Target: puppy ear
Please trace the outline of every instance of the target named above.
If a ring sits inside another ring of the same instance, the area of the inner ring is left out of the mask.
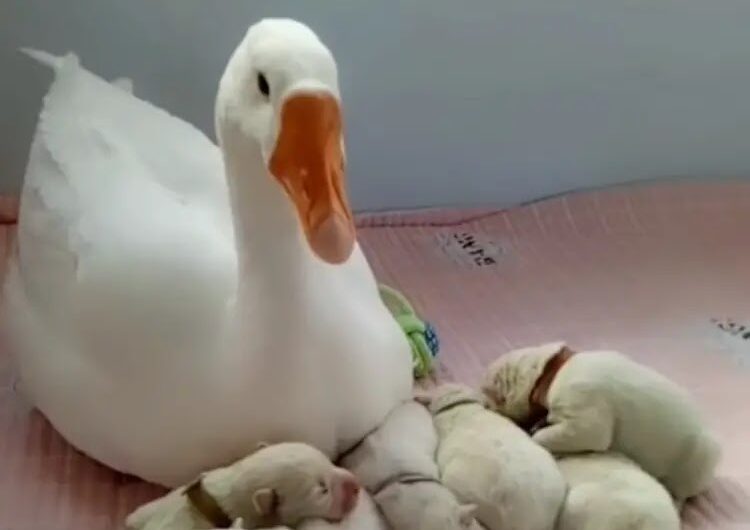
[[[257,514],[261,516],[267,516],[274,515],[278,506],[278,496],[274,489],[269,488],[265,488],[255,491],[252,497],[253,506]]]
[[[460,506],[459,511],[459,521],[462,527],[467,528],[471,528],[472,524],[474,520],[474,516],[478,505],[472,504],[466,504]]]

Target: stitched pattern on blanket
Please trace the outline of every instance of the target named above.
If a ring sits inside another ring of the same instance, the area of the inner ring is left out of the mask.
[[[750,340],[750,325],[739,324],[732,319],[721,320],[717,319],[710,320],[720,329],[736,337],[746,340]]]
[[[458,231],[454,232],[442,232],[435,235],[439,248],[448,256],[457,263],[465,266],[478,267],[487,267],[497,265],[499,259],[505,252],[501,246],[480,234],[464,231]]]
[[[742,367],[750,368],[750,323],[744,324],[732,318],[722,319],[712,318],[710,321],[721,334],[721,343],[718,348],[720,352],[730,357]]]
[[[411,300],[420,314],[434,322],[441,332],[442,351],[437,378],[476,384],[488,363],[508,349],[563,338],[576,347],[618,349],[661,372],[690,390],[721,438],[724,452],[719,477],[708,492],[686,505],[683,530],[750,530],[750,420],[746,403],[750,401],[750,340],[722,329],[709,317],[734,315],[732,322],[748,327],[747,290],[741,288],[750,268],[750,249],[740,244],[750,220],[750,181],[726,183],[714,180],[708,183],[648,185],[569,195],[537,204],[479,215],[474,209],[373,215],[360,225],[358,238],[379,280],[400,289]],[[12,389],[15,374],[6,347],[0,350],[0,530],[92,530],[121,528],[122,519],[138,505],[163,494],[164,490],[103,468],[71,448],[38,413],[29,411],[29,406]],[[5,237],[7,255],[12,249],[12,233],[0,227],[0,258]],[[475,262],[483,257],[493,258],[486,266]]]

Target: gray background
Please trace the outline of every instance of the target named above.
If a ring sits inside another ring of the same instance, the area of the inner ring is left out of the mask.
[[[340,66],[347,119],[351,187],[357,209],[452,204],[513,203],[570,189],[648,178],[680,176],[729,177],[750,175],[750,0],[737,0],[341,0],[0,0],[0,193],[18,190],[38,107],[51,75],[15,53],[16,46],[34,46],[55,52],[78,51],[85,66],[105,77],[132,76],[136,93],[199,126],[213,138],[212,115],[214,89],[227,57],[250,23],[263,16],[292,16],[310,24],[333,49]]]

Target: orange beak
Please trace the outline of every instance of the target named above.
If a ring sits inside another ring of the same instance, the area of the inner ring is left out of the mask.
[[[349,258],[353,250],[356,238],[353,216],[346,196],[344,162],[342,147],[342,122],[340,106],[332,95],[307,93],[289,96],[284,102],[281,110],[280,129],[275,148],[270,159],[269,170],[284,188],[295,206],[308,243],[318,257],[331,264],[341,264]]]

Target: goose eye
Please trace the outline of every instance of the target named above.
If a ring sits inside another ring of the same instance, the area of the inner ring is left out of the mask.
[[[270,93],[270,87],[267,79],[263,73],[259,73],[257,77],[257,81],[258,89],[263,96],[268,97]]]

